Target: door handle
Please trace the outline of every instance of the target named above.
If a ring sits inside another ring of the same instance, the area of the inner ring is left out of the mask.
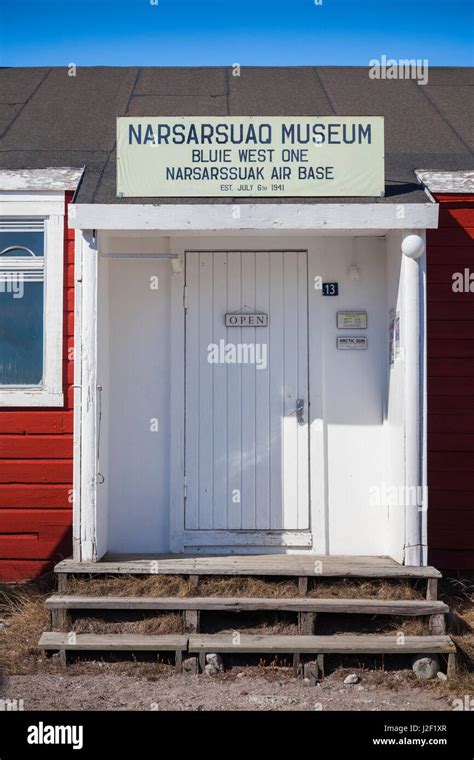
[[[304,424],[304,412],[305,400],[302,398],[298,398],[296,402],[296,415],[298,424]]]

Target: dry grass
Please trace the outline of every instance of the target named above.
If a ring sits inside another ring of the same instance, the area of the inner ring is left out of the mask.
[[[38,657],[37,642],[42,632],[49,626],[49,616],[44,606],[46,596],[43,584],[25,584],[16,586],[5,586],[0,588],[0,612],[6,627],[0,631],[0,673],[22,673],[31,672]]]
[[[298,635],[298,624],[287,619],[281,619],[276,615],[268,615],[266,617],[257,615],[248,617],[243,625],[243,621],[229,627],[228,623],[219,626],[219,632],[225,634],[231,634],[239,630],[246,634],[273,635]]]
[[[448,687],[458,693],[472,693],[474,689],[474,677],[473,673],[474,661],[474,580],[457,576],[444,578],[440,585],[440,598],[448,604],[450,608],[448,619],[447,632],[454,640],[458,648],[459,673],[447,682]]]
[[[448,577],[441,581],[440,588],[440,598],[449,605],[453,617],[452,624],[454,625],[456,617],[460,619],[459,634],[471,632],[474,630],[474,579],[455,577]]]
[[[385,621],[380,632],[383,633],[402,633],[405,635],[416,635],[420,636],[424,635],[428,635],[428,622],[427,618],[415,617],[395,617],[385,618]]]
[[[225,576],[220,578],[211,576],[202,576],[197,587],[193,591],[193,596],[246,597],[293,597],[298,596],[298,588],[296,580],[290,579],[267,581],[262,578],[250,576],[246,577]]]
[[[474,693],[474,676],[471,670],[469,670],[464,664],[454,676],[452,676],[443,684],[446,691],[450,692],[457,696],[461,696],[468,695],[471,700]]]
[[[134,619],[127,619],[126,615],[121,616],[108,614],[107,619],[99,616],[82,616],[74,621],[73,625],[67,629],[79,633],[110,634],[119,633],[124,634],[131,633],[139,635],[160,635],[176,633],[182,633],[183,625],[181,615],[174,613],[162,613],[164,614],[137,617]]]
[[[266,597],[299,597],[297,579],[267,580],[257,577],[227,576],[223,577],[201,576],[197,587],[191,587],[186,577],[179,576],[157,575],[139,577],[123,575],[124,576],[88,577],[73,577],[68,580],[67,593],[103,596],[107,595],[128,596],[176,596],[180,597],[193,596]],[[382,580],[311,579],[307,596],[323,598],[354,598],[403,599],[419,599],[424,597],[422,587],[408,582]]]
[[[348,580],[344,579],[336,580],[329,579],[316,581],[307,596],[325,598],[337,597],[346,598],[383,599],[387,600],[424,599],[424,592],[418,584],[411,584],[407,581],[373,580]]]
[[[154,575],[138,577],[126,575],[101,577],[91,576],[75,576],[68,578],[66,593],[91,596],[171,596],[184,597],[190,595],[190,588],[188,580],[179,576]]]

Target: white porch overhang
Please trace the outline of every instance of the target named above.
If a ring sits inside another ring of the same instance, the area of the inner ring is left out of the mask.
[[[242,204],[233,203],[179,204],[73,204],[70,209],[70,225],[76,229],[103,230],[159,230],[165,233],[187,234],[199,231],[241,232],[247,230],[257,233],[261,231],[269,232],[290,231],[296,235],[319,231],[421,229],[429,229],[438,227],[438,205],[432,202],[399,204],[384,203],[292,204],[262,204],[258,203]]]

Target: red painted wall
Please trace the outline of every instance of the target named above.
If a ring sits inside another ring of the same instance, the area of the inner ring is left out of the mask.
[[[441,569],[461,570],[474,570],[474,292],[455,293],[452,289],[453,274],[468,269],[474,274],[474,195],[440,195],[435,198],[440,204],[439,229],[427,232],[428,404],[428,483],[429,493],[428,532],[429,562]]]
[[[68,228],[66,214],[64,244],[64,308],[63,353],[64,407],[51,409],[41,408],[0,408],[0,581],[14,581],[36,577],[53,566],[58,559],[69,556],[72,550],[72,494],[73,372],[72,350],[73,344],[74,274],[74,230]],[[72,193],[66,193],[66,207],[72,199]]]

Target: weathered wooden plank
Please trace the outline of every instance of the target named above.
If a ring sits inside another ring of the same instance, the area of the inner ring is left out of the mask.
[[[415,616],[422,615],[445,615],[449,610],[448,606],[441,601],[360,599],[293,597],[188,597],[86,596],[64,595],[57,594],[48,598],[45,603],[47,609],[143,610],[190,610],[203,611],[207,610],[236,612],[245,611],[282,611],[308,613],[326,612],[331,613],[397,615]]]
[[[449,636],[405,636],[401,645],[398,635],[376,635],[372,634],[358,635],[348,634],[328,636],[261,635],[241,635],[238,639],[231,634],[202,634],[189,636],[188,651],[192,653],[204,652],[229,653],[266,653],[270,654],[287,653],[312,653],[369,654],[398,653],[402,654],[427,653],[455,653],[455,647]]]
[[[429,630],[430,634],[435,635],[444,635],[446,632],[446,620],[444,614],[436,614],[429,617]]]
[[[319,653],[316,659],[319,670],[322,677],[324,677],[325,673],[325,663],[324,654]]]
[[[72,458],[72,435],[68,434],[55,435],[0,435],[0,459],[68,459]]]
[[[49,632],[44,632],[39,640],[38,647],[47,650],[98,651],[185,651],[187,647],[188,637],[180,635],[146,635],[124,634],[77,634],[73,636],[67,633]]]
[[[450,172],[426,171],[417,171],[416,174],[418,179],[423,185],[427,186],[431,193],[474,193],[474,171],[454,171]]]
[[[298,591],[301,596],[305,596],[307,594],[308,590],[308,577],[306,576],[300,576],[298,579]]]
[[[195,633],[199,632],[200,620],[200,614],[199,610],[193,609],[186,609],[184,613],[184,629],[186,633]]]
[[[239,575],[299,577],[316,577],[315,570],[316,563],[318,568],[317,577],[388,578],[441,578],[441,573],[433,567],[404,566],[387,557],[347,557],[308,555],[273,555],[205,556],[195,557],[157,554],[145,556],[129,555],[109,555],[99,562],[78,562],[71,559],[64,560],[56,565],[55,573],[120,574],[223,575]]]
[[[447,676],[451,677],[456,676],[458,663],[457,662],[457,656],[456,652],[452,652],[448,655],[447,672]]]
[[[307,565],[313,566],[315,561],[319,560],[329,565],[334,564],[344,564],[348,565],[355,564],[400,567],[400,564],[390,557],[384,556],[356,555],[316,555],[311,553],[294,555],[272,554],[254,554],[250,555],[224,554],[193,555],[189,554],[126,554],[109,553],[102,558],[106,561],[134,561],[160,559],[180,562],[184,561],[194,563],[198,565],[218,561],[222,563],[241,565],[250,561],[259,564],[266,563],[276,565],[286,565],[290,564],[296,567]]]
[[[190,590],[193,590],[197,588],[199,584],[199,575],[190,575],[188,581]]]
[[[438,589],[438,582],[437,578],[428,578],[427,582],[427,586],[426,599],[431,601],[437,599]]]
[[[68,608],[64,607],[51,607],[51,630],[54,631],[61,630],[67,627],[68,615]]]
[[[315,630],[316,614],[313,612],[309,612],[305,611],[299,613],[298,618],[299,633],[303,635],[313,635]]]
[[[7,169],[2,169],[0,173],[0,187],[2,191],[42,191],[46,187],[52,191],[75,190],[83,172],[83,169],[64,167],[54,168],[13,170]]]
[[[213,546],[218,547],[231,544],[242,547],[261,546],[263,537],[265,541],[265,545],[269,547],[291,547],[310,548],[312,544],[312,537],[308,530],[267,530],[261,532],[249,530],[247,531],[239,530],[238,537],[238,544],[234,544],[236,537],[231,531],[223,530],[214,531],[210,526],[207,530],[191,530],[186,533],[185,544],[188,548],[204,546],[209,547]],[[248,419],[254,419],[249,413]]]
[[[299,652],[295,652],[293,655],[293,673],[295,677],[298,677],[300,673],[301,667],[301,656]]]

